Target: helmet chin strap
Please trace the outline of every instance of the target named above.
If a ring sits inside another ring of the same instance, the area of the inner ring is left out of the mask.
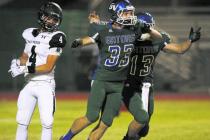
[[[59,22],[53,25],[48,24],[46,21],[43,21],[42,26],[41,24],[42,31],[47,31],[51,32],[57,30],[59,25]]]

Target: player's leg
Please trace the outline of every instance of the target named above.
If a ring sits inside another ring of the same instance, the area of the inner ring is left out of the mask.
[[[120,108],[121,104],[122,96],[121,94],[123,85],[124,84],[120,83],[107,82],[106,87],[107,94],[106,95],[106,101],[99,125],[94,131],[92,131],[89,137],[89,140],[98,140],[103,136],[107,129],[108,128],[112,125],[113,120],[119,113]]]
[[[123,99],[125,100],[129,100],[129,102],[125,102],[125,105],[126,103],[130,112],[134,117],[134,120],[129,124],[127,133],[125,137],[124,136],[124,140],[136,139],[136,136],[139,131],[147,124],[149,117],[149,116],[145,108],[144,107],[144,103],[141,97],[137,92],[135,92],[135,87],[126,87],[128,88],[127,92],[129,93],[124,92],[124,95],[126,95],[127,98],[131,98],[129,99]],[[134,96],[129,97],[126,94],[129,94]],[[129,90],[130,89],[132,90]],[[137,91],[138,89],[136,90]]]
[[[103,113],[105,108],[106,101],[107,97],[106,99],[107,96],[106,96],[102,106],[101,109],[101,116],[102,116]],[[101,117],[100,116],[100,118],[97,125],[91,130],[90,134],[94,131],[99,127],[101,121]]]
[[[35,108],[36,102],[36,98],[32,95],[33,89],[32,85],[29,82],[21,91],[19,95],[17,103],[18,109],[17,113],[16,118],[18,125],[16,135],[16,140],[27,140],[28,134],[28,126],[30,122],[31,118]]]
[[[133,115],[134,119],[133,122],[132,120],[128,127],[127,135],[126,136],[128,140],[130,139],[134,139],[139,131],[146,125],[144,124],[147,124],[149,117],[148,113],[143,109],[142,104],[141,98],[139,97],[138,93],[135,93],[133,97],[131,98],[129,106],[129,110],[132,115]]]
[[[107,126],[107,125],[102,122],[104,121],[100,121],[97,127],[92,131],[91,132],[89,136],[88,140],[99,140],[103,135],[109,126]]]
[[[91,88],[91,92],[89,96],[87,106],[87,110],[86,115],[75,120],[72,125],[70,129],[66,135],[60,138],[62,140],[69,140],[78,133],[80,132],[88,126],[94,122],[97,121],[103,102],[105,98],[105,95],[104,82],[96,80],[95,80],[92,85]]]
[[[52,81],[43,81],[39,82],[36,88],[37,88],[36,97],[37,95],[38,101],[38,106],[40,114],[40,117],[42,125],[42,129],[41,140],[51,140],[52,138],[52,129],[54,117],[55,107],[55,87],[54,80],[50,80]]]
[[[154,110],[154,96],[153,91],[153,87],[152,85],[149,89],[149,104],[148,109],[149,117],[149,121],[150,121],[152,115]],[[138,133],[138,139],[140,139],[142,137],[148,136],[147,135],[149,131],[149,123],[148,121],[148,125],[147,123],[144,128],[140,131]]]

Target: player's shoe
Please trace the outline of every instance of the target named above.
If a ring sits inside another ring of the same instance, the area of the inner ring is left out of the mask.
[[[63,136],[62,135],[59,139],[59,140],[63,140]]]
[[[64,139],[64,137],[65,135],[62,136],[58,139],[60,140],[67,140],[66,138]],[[67,139],[69,140],[71,140],[71,139]]]
[[[141,140],[137,138],[138,137],[132,138],[127,137],[129,136],[124,136],[122,140]]]

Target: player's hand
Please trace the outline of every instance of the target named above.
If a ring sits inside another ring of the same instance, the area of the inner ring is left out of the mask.
[[[201,34],[200,29],[201,31],[201,27],[199,27],[195,32],[193,28],[194,27],[191,27],[189,37],[189,39],[192,43],[200,39]]]
[[[20,60],[18,59],[14,59],[11,61],[10,70],[9,68],[8,72],[11,72],[11,69],[14,69],[19,67],[20,65]]]
[[[94,11],[90,13],[88,19],[89,19],[89,23],[94,23],[98,24],[100,22],[100,18],[98,14],[96,14],[96,11]]]
[[[16,68],[16,67],[20,66],[20,60],[18,59],[14,59],[11,61],[10,70],[12,68]]]
[[[76,48],[81,45],[82,45],[81,39],[76,39],[72,42],[71,47],[72,48]]]
[[[13,77],[13,78],[17,76],[25,73],[26,67],[24,66],[18,66],[20,67],[15,67],[11,68],[8,72],[10,72],[12,77]]]
[[[18,59],[13,59],[11,62],[10,69],[7,71],[10,72],[13,78],[19,75],[24,73],[25,71],[25,66],[20,66],[20,60]]]

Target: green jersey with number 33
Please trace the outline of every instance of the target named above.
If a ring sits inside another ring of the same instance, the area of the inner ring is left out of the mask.
[[[135,35],[134,31],[127,29],[115,29],[111,28],[111,25],[99,25],[93,24],[92,26],[96,25],[91,29],[95,29],[88,35],[91,37],[95,40],[98,45],[99,49],[99,63],[97,68],[96,71],[95,79],[97,80],[108,81],[121,81],[126,79],[127,75],[128,68],[130,55],[134,47]]]

